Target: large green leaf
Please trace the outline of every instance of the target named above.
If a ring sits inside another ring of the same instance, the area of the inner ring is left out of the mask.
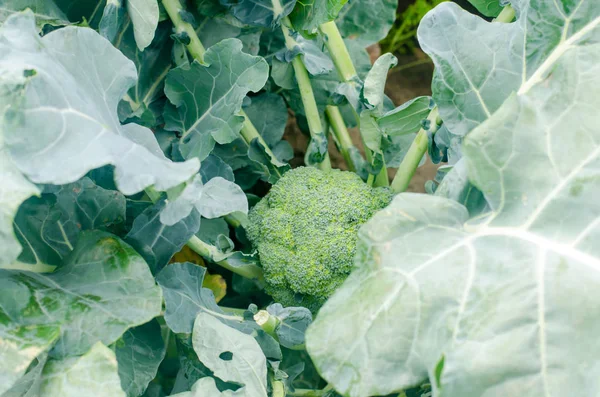
[[[577,15],[576,32],[567,29],[565,41],[554,49],[543,62],[536,62],[539,48],[547,48],[546,36],[530,38],[528,58],[538,69],[528,69],[518,94],[512,96],[489,118],[466,137],[464,151],[471,182],[484,193],[492,209],[488,216],[469,218],[467,209],[455,201],[439,197],[403,193],[361,229],[357,255],[357,269],[323,308],[307,335],[307,346],[322,375],[341,392],[351,396],[387,394],[418,383],[429,377],[435,395],[468,396],[522,395],[527,396],[569,395],[574,389],[593,395],[600,393],[600,369],[597,365],[600,346],[596,341],[600,331],[598,297],[600,284],[599,215],[600,171],[600,115],[600,67],[599,10],[590,3],[581,2],[578,8],[563,7]],[[536,5],[554,9],[557,4],[551,1]],[[534,8],[528,11],[531,24],[536,21]]]
[[[28,8],[32,10],[35,16],[37,26],[41,29],[45,24],[56,25],[67,25],[69,22],[66,16],[54,2],[53,0],[4,0],[0,6],[0,24],[4,22],[11,15],[23,11]]]
[[[439,5],[426,15],[419,26],[418,33],[419,42],[424,51],[431,56],[436,66],[432,86],[433,96],[445,125],[455,134],[464,135],[488,118],[499,108],[510,93],[518,89],[521,83],[523,63],[522,58],[524,42],[523,24],[527,18],[520,18],[518,22],[509,24],[488,22],[463,10],[455,3],[447,2]]]
[[[137,397],[142,395],[152,380],[156,375],[158,368],[164,357],[166,348],[164,341],[161,335],[161,327],[157,320],[152,321],[135,328],[128,330],[116,344],[115,349],[116,358],[118,363],[118,371],[122,387],[129,397]]]
[[[78,243],[61,268],[51,274],[42,274],[1,269],[0,318],[0,333],[2,339],[15,340],[24,347],[37,344],[40,339],[49,340],[53,329],[60,326],[60,338],[52,351],[52,355],[62,357],[86,352],[97,340],[109,345],[117,340],[126,329],[146,322],[159,314],[161,309],[162,294],[143,259],[130,247],[114,236],[101,232],[85,232],[80,237]],[[31,355],[30,350],[22,348],[20,356]],[[8,359],[3,352],[2,362]]]
[[[73,357],[57,360],[52,359],[47,362],[43,370],[39,396],[80,397],[84,395],[92,395],[96,397],[126,397],[126,393],[122,390],[117,370],[117,361],[112,350],[98,342],[86,353],[79,357]]]
[[[398,2],[397,0],[354,0],[349,2],[339,13],[337,20],[338,27],[343,37],[358,41],[364,47],[376,43],[385,37],[395,21]]]
[[[255,397],[267,397],[267,371],[266,358],[254,338],[226,325],[208,313],[199,313],[195,321],[192,339],[194,348],[201,362],[205,365],[221,380],[234,383],[242,387],[234,393],[230,391],[220,392],[213,378],[209,377],[201,378],[193,387],[191,392],[181,393],[175,396],[180,397],[223,396]]]
[[[183,163],[172,163],[163,156],[151,131],[135,124],[121,125],[116,114],[117,102],[135,81],[135,67],[122,54],[91,29],[70,27],[57,30],[41,38],[37,34],[32,13],[14,14],[0,28],[0,86],[2,90],[0,97],[0,131],[3,135],[4,151],[11,158],[3,162],[4,167],[11,163],[30,180],[37,183],[65,184],[76,181],[90,170],[106,164],[114,164],[117,187],[126,194],[133,194],[151,185],[162,191],[185,181],[197,171],[198,163],[194,160]],[[11,263],[16,255],[13,249],[13,254],[0,259],[1,263]],[[18,182],[14,169],[6,168],[7,176]],[[23,199],[28,196],[14,194],[11,205],[19,204],[17,198]],[[104,67],[108,61],[112,67]]]
[[[469,0],[470,3],[482,14],[488,17],[496,17],[502,11],[504,2],[497,0]]]
[[[135,40],[140,51],[143,51],[153,40],[158,23],[159,17],[159,9],[157,0],[127,0],[126,4],[127,10],[133,24]]]
[[[241,40],[233,39],[225,39],[207,50],[204,60],[208,66],[201,65],[197,62],[192,63],[188,70],[181,67],[170,70],[167,77],[165,91],[173,106],[168,107],[165,112],[166,129],[182,132],[180,150],[185,158],[198,157],[201,161],[209,155],[216,142],[223,144],[231,142],[238,137],[245,117],[239,114],[244,98],[249,91],[257,92],[263,87],[268,77],[268,64],[261,58],[243,53]]]

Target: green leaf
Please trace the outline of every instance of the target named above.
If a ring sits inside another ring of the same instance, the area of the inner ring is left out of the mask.
[[[205,218],[215,218],[237,212],[248,213],[248,202],[246,196],[239,186],[220,177],[215,177],[205,184],[202,191],[202,199],[199,206],[199,211]]]
[[[169,22],[159,24],[152,43],[141,52],[135,43],[133,26],[130,19],[126,18],[113,43],[127,58],[134,62],[138,77],[136,84],[130,88],[118,107],[119,118],[122,122],[133,121],[149,127],[154,127],[162,117],[164,98],[163,92],[164,84],[167,74],[171,67],[171,53],[173,49],[173,42],[170,37],[172,26]]]
[[[71,357],[59,360],[49,360],[43,370],[39,396],[79,397],[86,394],[91,394],[98,397],[127,397],[122,389],[117,371],[117,362],[114,352],[99,342],[92,346],[88,352],[79,357]]]
[[[53,0],[4,0],[0,8],[0,24],[6,21],[13,14],[21,12],[28,8],[33,12],[36,20],[36,25],[40,31],[46,24],[57,26],[66,25],[70,23],[65,15]]]
[[[382,112],[385,97],[384,92],[385,85],[389,69],[397,64],[397,58],[390,52],[379,57],[375,62],[365,79],[361,94],[361,100],[368,110],[376,109],[378,112]]]
[[[229,181],[234,182],[234,176],[233,171],[230,165],[224,161],[219,157],[215,155],[211,154],[202,162],[202,166],[200,170],[201,179],[204,184],[213,178],[220,177]]]
[[[126,4],[128,13],[131,19],[134,29],[134,34],[138,49],[142,51],[152,42],[158,24],[159,14],[159,9],[157,0],[127,0]]]
[[[117,102],[135,81],[136,75],[134,65],[97,33],[88,28],[68,27],[54,31],[42,38],[37,35],[32,14],[28,12],[12,16],[0,28],[0,75],[17,77],[25,72],[29,77],[24,87],[15,91],[3,91],[0,103],[9,102],[13,104],[6,116],[0,119],[7,149],[16,167],[35,183],[65,184],[76,181],[92,169],[108,164],[114,164],[116,184],[122,192],[128,195],[136,193],[151,185],[160,190],[171,188],[186,180],[198,170],[198,161],[174,164],[163,156],[150,130],[134,124],[120,125],[116,113]],[[0,80],[0,86],[10,87],[15,83],[7,78]]]
[[[39,198],[31,198],[22,204],[16,216],[14,226],[23,247],[23,251],[19,257],[19,261],[26,263],[59,266],[77,243],[81,231],[105,228],[109,226],[123,222],[125,218],[126,204],[125,196],[116,191],[106,190],[93,183],[91,179],[86,177],[74,183],[60,186],[47,186],[43,195]]]
[[[230,16],[226,17],[212,17],[206,16],[199,19],[196,31],[201,40],[203,45],[208,48],[225,39],[232,38],[236,38],[241,40],[243,44],[243,51],[252,55],[257,55],[259,48],[259,42],[262,31],[259,29],[251,27],[240,27],[239,22]]]
[[[267,27],[274,27],[279,24],[280,20],[291,13],[297,0],[220,0],[223,5],[230,7],[232,12],[235,17],[245,24],[249,25]]]
[[[471,216],[475,216],[489,211],[486,199],[482,192],[478,189],[469,181],[467,163],[462,159],[456,163],[443,179],[435,192],[435,196],[451,199],[465,206]]]
[[[226,324],[248,330],[258,329],[258,325],[252,325],[244,321],[243,317],[226,314],[217,306],[212,291],[201,286],[206,272],[205,268],[188,262],[173,264],[166,267],[157,275],[156,280],[163,290],[166,308],[164,318],[170,329],[177,333],[192,333],[194,321],[199,313],[207,313],[218,318]]]
[[[290,19],[295,29],[310,34],[314,34],[320,25],[327,22],[332,21],[336,18],[339,12],[348,0],[309,0],[305,1],[299,1],[290,15]]]
[[[597,128],[600,84],[600,46],[597,42],[600,19],[597,11],[591,16],[591,3],[581,3],[576,12],[588,21],[547,57],[513,95],[496,112],[465,138],[464,153],[471,182],[484,193],[492,211],[485,217],[470,218],[466,208],[455,201],[428,195],[400,194],[389,207],[375,215],[360,231],[356,271],[325,305],[307,333],[307,347],[321,373],[339,392],[351,396],[386,394],[419,383],[429,375],[434,392],[454,396],[496,394],[505,396],[519,390],[528,396],[569,394],[573,389],[584,390],[593,395],[599,393],[597,359],[600,349],[595,342],[600,328],[596,318],[600,314],[595,297],[600,281],[600,252],[597,244],[600,182],[600,132]],[[544,41],[534,41],[535,49],[544,48]],[[564,326],[573,323],[574,313],[579,313],[575,326]],[[528,14],[534,24],[534,8]],[[438,365],[443,357],[444,363],[441,372]]]
[[[418,131],[421,127],[421,121],[426,119],[431,109],[431,98],[427,96],[422,96],[413,99],[390,111],[377,118],[377,123],[382,131],[386,134],[392,136],[396,136],[414,133]]]
[[[452,133],[463,136],[489,117],[499,108],[511,92],[516,91],[521,83],[523,63],[520,55],[524,52],[523,19],[511,24],[488,22],[463,10],[455,4],[447,2],[437,6],[422,19],[418,31],[418,38],[422,48],[434,61],[435,69],[432,85],[433,99],[438,107],[441,118]],[[505,38],[498,41],[498,37]]]
[[[499,0],[468,0],[479,12],[485,16],[490,17],[497,17],[503,9],[503,2]]]
[[[185,158],[197,157],[201,160],[205,159],[212,150],[216,142],[223,144],[231,142],[236,139],[244,121],[243,116],[238,115],[244,98],[249,91],[257,92],[263,87],[268,76],[268,66],[262,58],[242,53],[242,43],[236,39],[226,39],[208,49],[204,60],[210,66],[203,66],[196,62],[192,63],[189,69],[177,68],[170,71],[167,77],[165,91],[173,106],[166,109],[165,113],[166,129],[182,132],[180,150]],[[192,92],[189,87],[196,87]]]
[[[115,351],[118,367],[118,372],[121,382],[121,386],[129,397],[137,397],[142,395],[152,380],[156,375],[158,368],[164,357],[166,347],[161,334],[161,329],[159,323],[155,320],[137,327],[128,330],[116,344]]]
[[[197,211],[191,211],[187,216],[171,225],[164,224],[160,219],[166,205],[165,201],[162,200],[147,208],[134,220],[132,228],[125,238],[128,244],[135,248],[144,258],[148,264],[153,274],[158,273],[169,261],[174,254],[180,251],[185,244],[198,230],[200,226],[200,216]]]
[[[47,354],[44,353],[39,355],[35,361],[31,363],[27,372],[24,376],[20,377],[16,383],[7,391],[2,394],[2,397],[32,397],[39,396],[39,391],[41,383],[41,377],[42,371],[47,360]],[[14,365],[13,362],[8,362]]]
[[[103,37],[112,42],[114,41],[126,20],[130,23],[130,20],[126,18],[125,9],[123,5],[123,0],[107,0],[107,4],[104,8],[98,31]]]
[[[251,98],[251,104],[243,109],[267,144],[271,147],[275,146],[282,139],[288,119],[287,107],[283,98],[279,95],[268,93],[264,93]]]
[[[312,323],[312,315],[309,309],[301,307],[290,307],[284,308],[279,302],[268,306],[266,310],[272,315],[277,317],[280,322],[275,331],[278,339],[281,345],[287,348],[293,348],[303,346],[305,342],[305,334],[307,327]]]
[[[59,357],[85,353],[97,340],[109,345],[118,339],[128,328],[147,322],[161,312],[161,291],[156,285],[146,263],[133,249],[114,236],[101,232],[84,232],[80,237],[77,245],[62,267],[52,274],[0,270],[3,287],[0,296],[0,318],[6,319],[0,323],[0,334],[11,336],[17,329],[20,338],[17,343],[39,345],[39,340],[44,339],[47,346],[51,335],[60,327],[60,338],[52,351],[52,356]],[[8,359],[3,351],[2,362]],[[24,355],[28,349],[22,349]]]
[[[219,379],[237,384],[242,387],[235,392],[235,396],[246,397],[267,397],[267,371],[266,358],[254,338],[229,327],[207,313],[199,313],[195,321],[192,339],[194,348],[201,362],[209,368]],[[178,394],[177,397],[198,397],[207,395],[214,396],[232,396],[232,392],[221,393],[217,388],[213,378],[207,377],[199,380],[193,387],[191,392]]]
[[[349,2],[339,13],[337,20],[338,27],[343,37],[355,40],[365,47],[378,42],[385,37],[392,26],[396,18],[396,9],[398,4],[398,0],[364,0],[358,1],[354,0]]]

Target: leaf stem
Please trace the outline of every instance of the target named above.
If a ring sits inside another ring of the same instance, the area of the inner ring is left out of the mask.
[[[309,128],[311,139],[317,143],[324,140],[326,145],[327,138],[321,122],[320,114],[318,109],[308,72],[300,56],[296,55],[292,60],[292,64],[299,89],[303,105]],[[282,20],[281,26],[285,40],[286,46],[289,51],[293,51],[297,45],[293,37],[291,20],[287,17]],[[331,170],[331,165],[329,156],[326,147],[324,157],[318,166],[322,170]]]
[[[56,268],[56,266],[48,265],[40,262],[33,264],[26,263],[18,261],[8,264],[2,266],[1,269],[6,270],[16,270],[32,272],[37,273],[49,273],[53,272]]]
[[[218,261],[214,259],[217,252],[215,247],[206,243],[196,236],[192,236],[192,238],[186,243],[189,248],[204,258],[228,270],[245,278],[252,279],[260,281],[264,279],[264,276],[261,268],[257,266],[248,266],[240,267],[230,264],[226,259]]]
[[[260,310],[254,315],[254,319],[257,324],[268,334],[277,340],[278,338],[276,332],[277,328],[280,324],[280,320],[275,316],[271,315],[268,311],[264,310]]]
[[[281,381],[277,380],[273,380],[271,383],[272,389],[272,397],[286,397],[286,393],[284,383]]]
[[[162,0],[163,5],[173,23],[176,33],[186,33],[191,41],[186,46],[191,55],[202,64],[204,64],[204,59],[205,49],[194,29],[192,25],[182,19],[181,14],[184,11],[180,2],[180,0]]]
[[[393,193],[399,193],[404,192],[407,188],[416,170],[428,147],[428,133],[422,127],[417,134],[401,163],[393,180],[391,186]],[[439,127],[438,108],[434,107],[429,114],[427,118],[429,120],[430,128],[429,130],[432,134],[436,132]]]
[[[336,24],[334,20],[320,25],[319,29],[324,38],[325,43],[340,77],[341,81],[351,84],[357,88],[360,81],[348,50]],[[386,165],[384,160],[382,168],[377,176],[369,175],[367,184],[377,186],[389,186],[389,182]],[[365,154],[367,161],[371,162],[373,156],[371,150],[365,146]],[[360,127],[360,121],[357,113],[357,121]],[[361,131],[361,137],[364,144],[364,139]]]
[[[339,145],[339,150],[343,157],[350,171],[356,172],[356,166],[351,156],[350,151],[354,146],[340,111],[338,107],[336,106],[327,105],[326,109],[326,113],[333,132]]]
[[[516,13],[514,8],[509,4],[504,7],[500,13],[494,20],[494,22],[507,23],[508,23],[512,22],[515,17]]]

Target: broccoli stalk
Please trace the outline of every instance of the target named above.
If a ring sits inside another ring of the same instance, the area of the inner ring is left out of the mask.
[[[324,37],[324,41],[332,58],[341,80],[348,83],[354,84],[358,84],[360,80],[346,46],[334,20],[319,26],[319,30]],[[375,176],[370,174],[367,182],[376,186],[389,186],[389,181],[387,173],[387,168],[384,161],[381,171]],[[365,144],[365,154],[369,163],[371,162],[373,154]],[[353,108],[358,125],[360,126],[360,117]],[[361,132],[361,136],[364,144],[364,138]]]
[[[360,226],[372,217],[374,213],[388,205],[392,196],[389,188],[373,188],[364,183],[356,173],[337,170],[324,172],[312,167],[301,167],[287,172],[272,188],[270,192],[250,211],[248,224],[246,229],[248,237],[257,250],[264,272],[266,290],[276,301],[286,306],[303,306],[315,313],[327,299],[344,281],[353,268],[356,243]]]
[[[316,163],[319,168],[323,170],[331,170],[331,165],[328,152],[327,137],[322,125],[320,115],[314,95],[308,72],[300,56],[296,55],[292,60],[292,64],[300,93],[311,137],[311,145],[316,148],[318,155],[311,161]],[[281,26],[285,41],[286,47],[289,51],[294,51],[298,43],[294,38],[293,27],[289,17],[285,17],[282,21]]]

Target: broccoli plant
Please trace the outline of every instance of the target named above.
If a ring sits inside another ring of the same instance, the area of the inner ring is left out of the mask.
[[[287,306],[304,306],[315,313],[331,294],[341,285],[353,268],[358,229],[379,210],[387,206],[391,199],[391,191],[386,188],[373,188],[364,183],[356,173],[335,170],[324,172],[314,168],[300,167],[285,174],[270,191],[250,212],[247,230],[248,236],[256,248],[265,274],[266,290],[275,301]]]
[[[480,16],[449,2],[437,5],[420,20],[417,41],[435,64],[431,96],[417,97],[395,107],[385,93],[386,74],[397,62],[393,54],[383,54],[372,64],[364,48],[385,38],[396,18],[396,0],[4,0],[0,6],[0,261],[0,396],[198,397],[472,396],[600,394],[597,339],[600,254],[598,250],[598,109],[600,105],[600,10],[594,0],[516,0],[470,0]],[[443,163],[424,194],[404,192],[426,154],[435,163]],[[291,147],[283,137],[291,115],[310,140],[306,148]],[[304,152],[304,167],[290,168],[295,149]],[[333,169],[336,146],[348,171]],[[348,130],[357,127],[360,137],[353,141]],[[415,26],[412,18],[395,26]],[[390,181],[387,168],[398,169]]]

